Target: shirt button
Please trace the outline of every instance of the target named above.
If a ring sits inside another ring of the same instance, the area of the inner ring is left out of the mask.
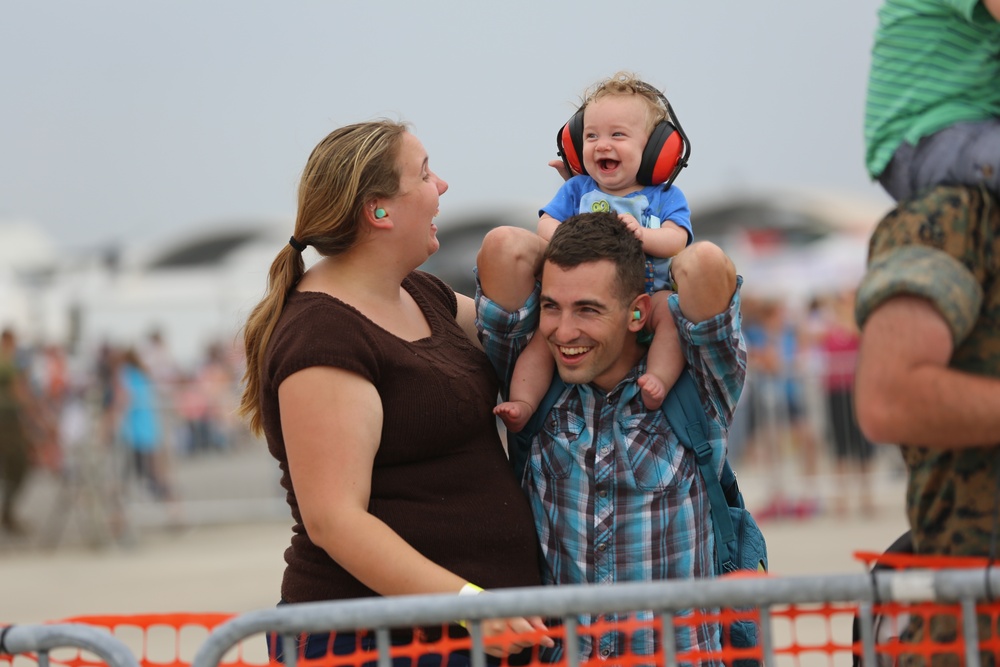
[[[609,657],[611,654],[611,650],[606,648],[605,648],[601,650],[601,656],[605,658]]]
[[[610,449],[609,447],[605,446],[600,449],[600,454],[605,455],[609,453]]]
[[[597,546],[598,551],[603,552],[607,549],[607,545],[606,543],[602,543]]]
[[[606,498],[608,495],[608,491],[603,489],[598,492],[598,495],[602,498]]]

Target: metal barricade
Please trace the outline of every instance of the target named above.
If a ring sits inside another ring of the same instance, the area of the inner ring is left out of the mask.
[[[876,645],[873,629],[874,616],[933,602],[934,613],[954,613],[964,631],[957,646],[905,647],[928,655],[943,651],[956,651],[967,666],[979,667],[979,651],[983,646],[1000,656],[1000,640],[978,637],[976,618],[986,607],[996,623],[998,603],[987,602],[989,589],[1000,590],[1000,573],[985,569],[882,572],[873,574],[784,577],[741,576],[707,580],[511,589],[478,596],[439,595],[365,599],[292,605],[240,614],[214,628],[195,655],[192,667],[218,667],[224,656],[249,638],[272,632],[282,637],[286,646],[293,644],[300,633],[374,631],[376,643],[374,654],[337,656],[334,665],[374,663],[381,667],[390,667],[400,648],[390,643],[390,629],[446,624],[466,618],[471,636],[463,647],[471,649],[472,667],[486,665],[481,620],[490,618],[537,615],[562,619],[559,635],[568,639],[591,631],[575,622],[577,614],[623,614],[638,610],[655,610],[657,619],[654,627],[664,639],[661,650],[651,656],[623,656],[620,664],[728,664],[750,659],[768,666],[849,664],[878,665],[877,656],[895,656],[902,652],[900,645]],[[724,646],[719,654],[678,654],[670,640],[680,620],[680,612],[693,609],[712,620],[733,620],[734,609],[747,607],[760,628],[760,645],[747,651]],[[580,660],[573,650],[574,641],[565,641],[566,651],[559,665],[603,664],[603,659]],[[826,636],[808,638],[802,629],[810,618],[824,625]],[[860,642],[851,642],[851,624],[856,615],[860,620]],[[285,664],[294,667],[300,660],[290,651]]]
[[[419,656],[469,650],[472,667],[484,667],[487,663],[482,625],[483,619],[535,615],[557,620],[546,634],[564,640],[565,652],[556,663],[561,667],[585,665],[765,665],[769,667],[869,666],[892,665],[903,654],[922,656],[929,665],[933,656],[951,654],[952,663],[980,667],[983,653],[995,664],[1000,656],[1000,602],[993,601],[989,593],[1000,588],[1000,572],[984,568],[915,569],[856,574],[788,577],[742,575],[716,579],[588,586],[541,587],[501,590],[478,596],[435,595],[361,599],[282,606],[239,614],[190,614],[82,617],[55,624],[10,626],[1,630],[0,665],[7,667],[275,667],[264,651],[264,634],[277,634],[291,647],[302,633],[371,632],[374,646],[323,659],[304,658],[288,650],[285,664],[290,667],[393,665],[393,659],[408,658],[415,665]],[[680,629],[702,621],[727,623],[738,618],[752,618],[759,627],[760,644],[747,650],[729,646],[710,651],[678,649],[674,640]],[[653,631],[662,639],[654,653],[625,652],[606,660],[597,654],[585,658],[577,649],[577,638]],[[919,644],[876,636],[877,623],[904,616],[920,616],[929,627],[934,618],[948,617],[957,631],[952,639],[925,637]],[[465,619],[470,635],[429,641],[415,637],[410,645],[400,644],[395,629],[453,626],[455,619]],[[630,623],[636,610],[654,610],[652,621]],[[600,618],[591,626],[577,622],[578,615],[597,614]],[[530,665],[543,665],[542,656],[534,650]],[[856,618],[859,636],[851,639]]]
[[[127,646],[107,633],[93,626],[75,623],[47,625],[17,625],[4,627],[0,632],[0,656],[24,656],[35,661],[39,667],[49,667],[50,663],[80,665],[106,665],[110,667],[140,667],[137,659]],[[51,652],[60,649],[77,649],[71,657],[56,660],[50,659]],[[84,650],[100,658],[99,662],[86,659],[83,655]]]

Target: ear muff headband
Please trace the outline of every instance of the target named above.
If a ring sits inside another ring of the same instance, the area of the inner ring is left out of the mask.
[[[660,121],[652,131],[642,155],[636,181],[643,185],[662,185],[669,188],[683,167],[687,166],[690,153],[690,143],[668,101],[661,92],[648,84],[642,83],[643,88],[654,93],[662,101],[667,117]],[[582,158],[583,148],[583,109],[576,112],[557,134],[557,150],[565,166],[575,174],[587,174]]]

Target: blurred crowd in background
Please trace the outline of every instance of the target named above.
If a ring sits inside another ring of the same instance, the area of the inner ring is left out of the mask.
[[[99,511],[120,515],[129,495],[165,502],[175,499],[171,463],[172,458],[226,453],[249,439],[235,412],[243,366],[241,351],[236,345],[217,342],[207,345],[203,357],[192,367],[183,367],[174,361],[167,341],[154,329],[140,344],[124,346],[106,343],[90,354],[71,356],[65,348],[52,344],[33,346],[18,339],[17,332],[9,328],[2,333],[6,343],[0,355],[0,480],[3,504],[1,531],[9,535],[26,535],[32,528],[21,519],[17,507],[32,468],[62,478],[66,484],[83,484],[102,495]],[[115,531],[125,530],[123,515],[112,520]]]
[[[0,480],[4,510],[0,537],[22,535],[31,529],[18,514],[18,503],[32,470],[56,476],[63,484],[90,489],[95,513],[108,515],[112,534],[126,530],[124,506],[131,502],[170,504],[176,497],[172,462],[207,455],[223,455],[253,442],[236,413],[244,362],[237,338],[209,344],[197,364],[185,367],[175,362],[167,340],[155,329],[136,345],[105,344],[88,354],[71,355],[58,345],[32,345],[7,329],[5,351],[0,354]],[[882,459],[893,469],[895,448],[873,447],[857,429],[852,406],[852,390],[859,337],[853,318],[854,291],[848,290],[815,297],[806,308],[792,309],[785,300],[744,295],[743,313],[749,360],[748,379],[730,439],[730,457],[739,472],[759,478],[766,489],[764,502],[753,507],[757,519],[806,518],[822,513],[864,517],[874,512],[872,466]]]
[[[753,512],[760,521],[775,517],[808,517],[822,512],[871,516],[875,511],[872,473],[877,457],[887,461],[890,472],[898,472],[901,461],[895,448],[875,447],[858,429],[853,407],[853,386],[860,339],[854,316],[855,294],[853,288],[814,296],[803,310],[792,313],[783,300],[747,297],[743,303],[744,330],[748,349],[748,378],[730,438],[730,454],[738,469],[766,471],[769,489],[767,502]]]

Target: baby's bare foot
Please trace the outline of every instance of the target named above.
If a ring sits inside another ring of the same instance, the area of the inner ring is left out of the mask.
[[[508,431],[516,433],[523,429],[532,415],[534,410],[531,405],[523,401],[514,401],[501,402],[492,410],[504,423]]]

